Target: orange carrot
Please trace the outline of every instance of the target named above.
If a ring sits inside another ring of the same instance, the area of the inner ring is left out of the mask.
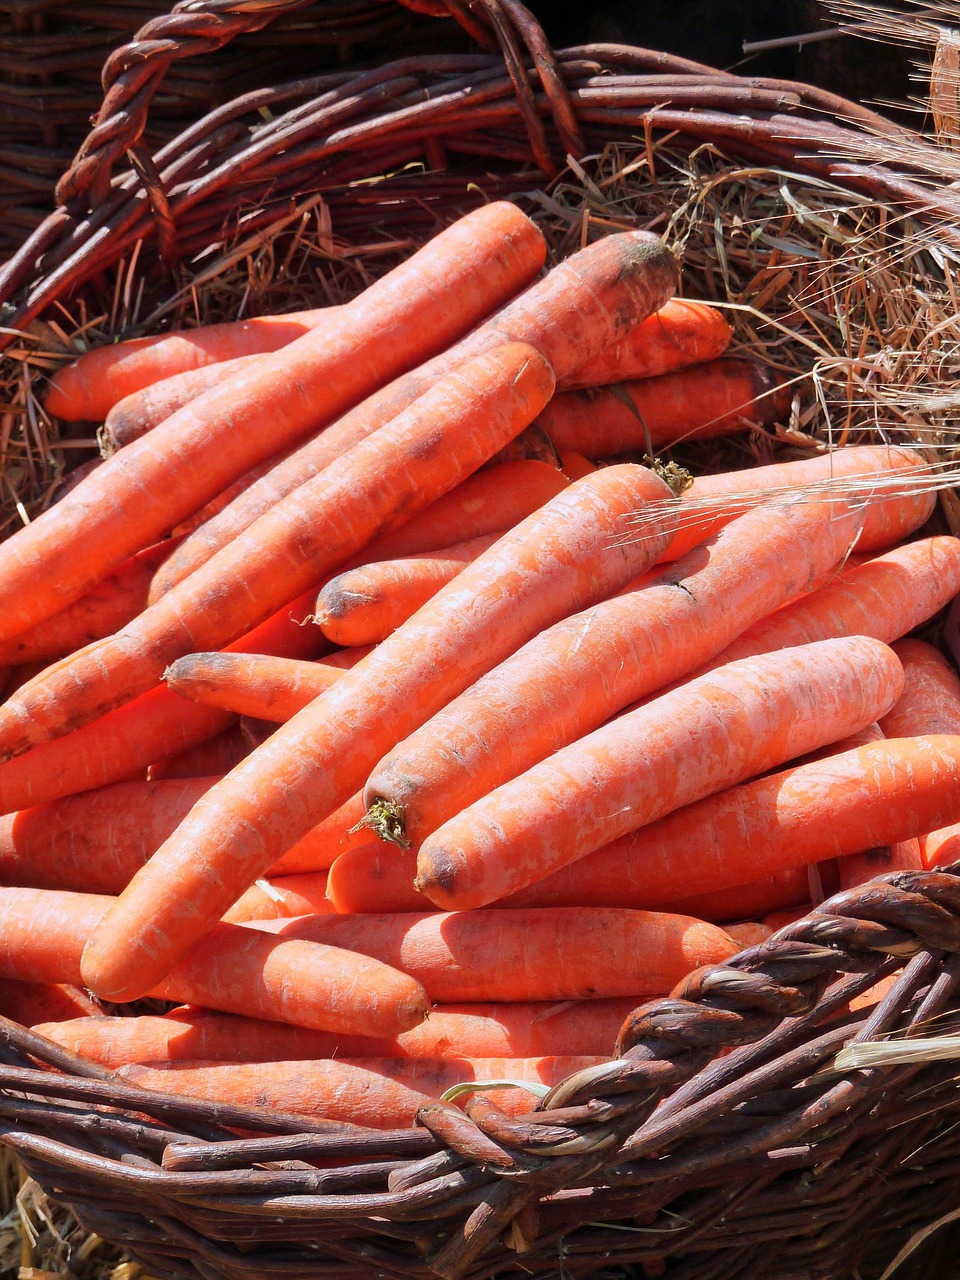
[[[435,1003],[515,1002],[640,996],[669,990],[693,968],[727,959],[736,948],[724,931],[687,916],[615,908],[545,909],[508,911],[488,910],[378,915],[327,915],[252,922],[241,927],[285,938],[321,942],[372,956],[417,978]]]
[[[882,719],[880,727],[886,737],[895,738],[924,734],[960,734],[960,676],[951,662],[942,652],[926,642],[916,639],[903,639],[892,646],[903,664],[905,678],[904,691],[894,708]]]
[[[285,721],[332,685],[341,674],[341,667],[320,661],[313,663],[258,654],[214,652],[188,654],[171,664],[164,673],[165,684],[179,694],[207,706],[220,707],[238,714],[266,720]]]
[[[933,511],[937,496],[922,454],[903,447],[881,446],[852,446],[806,459],[695,478],[693,483],[681,496],[682,513],[680,528],[664,559],[675,560],[752,506],[805,487],[811,499],[830,497],[831,491],[842,496],[849,477],[876,476],[875,497],[900,498],[886,503],[869,503],[855,544],[858,552],[873,551],[893,546],[923,525]]]
[[[797,904],[789,908],[773,911],[764,918],[763,923],[772,929],[775,933],[809,914],[813,907],[811,901],[801,904]]]
[[[744,949],[758,945],[766,941],[773,934],[773,928],[758,921],[745,921],[741,923],[726,925],[726,932]]]
[[[553,755],[452,818],[419,847],[416,886],[443,909],[477,908],[532,884],[632,830],[867,724],[893,705],[902,687],[902,670],[895,654],[885,645],[863,636],[825,641],[733,663],[625,715]],[[700,767],[691,764],[693,750]]]
[[[199,395],[218,385],[221,381],[256,361],[258,355],[252,354],[176,372],[132,391],[114,404],[106,414],[99,438],[102,454],[107,457],[152,429]]]
[[[400,413],[457,364],[503,342],[525,340],[541,352],[559,378],[622,335],[632,325],[662,304],[675,284],[675,264],[660,241],[648,233],[635,232],[605,237],[565,260],[460,343],[377,392],[341,418],[324,436],[308,441],[254,485],[178,551],[176,568],[180,576],[192,571],[283,498],[331,463],[341,450]],[[433,546],[446,545],[470,536],[466,531]]]
[[[156,571],[178,544],[174,539],[168,539],[134,555],[79,599],[51,617],[0,645],[0,663],[20,664],[54,660],[70,654],[92,641],[107,636],[129,622],[145,607],[151,581]]]
[[[326,869],[332,866],[337,858],[345,852],[371,842],[370,827],[359,827],[366,814],[362,793],[357,792],[335,809],[286,850],[273,866],[271,874],[283,876]]]
[[[559,1055],[598,1055],[611,1053],[621,1024],[637,1003],[629,998],[568,1002],[542,1002],[435,1006],[420,1025],[392,1038],[347,1036],[187,1006],[162,1016],[121,1017],[68,1015],[33,1027],[35,1031],[87,1059],[114,1068],[134,1062],[203,1059],[226,1062],[358,1057],[368,1055],[395,1057],[533,1057],[548,1053]]]
[[[377,388],[448,346],[530,279],[543,261],[543,238],[530,220],[512,205],[499,201],[467,214],[337,312],[335,318],[256,362],[189,404],[94,471],[52,511],[43,514],[0,547],[0,638],[6,639],[44,619],[84,593],[117,564],[166,532],[262,459],[315,432]]]
[[[322,870],[270,880],[259,880],[247,890],[223,916],[223,920],[230,923],[242,923],[250,920],[290,918],[306,914],[323,914],[334,909],[326,894],[327,873]]]
[[[924,864],[921,854],[920,840],[914,837],[886,845],[878,845],[864,851],[838,859],[839,889],[844,890],[866,883],[879,875],[902,870],[924,870]]]
[[[960,737],[930,736],[877,742],[767,775],[702,799],[626,835],[505,900],[500,906],[613,905],[660,909],[675,899],[678,884],[690,895],[711,893],[811,863],[906,841],[929,827],[960,818]]]
[[[134,339],[89,351],[53,375],[44,401],[48,413],[66,420],[102,420],[113,405],[131,393],[150,386],[169,375],[199,369],[244,356],[278,350],[319,325],[329,329],[336,324],[339,309],[327,308],[267,316]]]
[[[340,462],[291,495],[237,540],[113,637],[95,643],[0,707],[0,753],[10,756],[74,729],[150,688],[170,662],[188,652],[222,646],[255,625],[357,551],[400,514],[416,511],[457,484],[536,413],[553,392],[553,372],[533,348],[520,343],[493,349],[441,380],[407,411],[354,447]]]
[[[345,646],[376,644],[409,618],[444,585],[498,540],[500,534],[490,534],[435,551],[422,552],[404,558],[372,562],[344,572],[329,580],[318,594],[314,621],[331,642]]]
[[[651,378],[623,382],[611,388],[604,387],[558,393],[538,418],[537,425],[543,428],[557,451],[575,450],[591,458],[606,458],[626,452],[654,450],[683,440],[709,438],[745,429],[752,424],[765,425],[782,418],[789,408],[789,392],[775,371],[748,359],[723,358]]]
[[[428,911],[434,909],[434,904],[414,887],[416,872],[416,852],[411,849],[402,849],[375,837],[340,853],[330,867],[327,885],[327,894],[335,910],[342,914],[367,914]]]
[[[38,1022],[64,1023],[68,1020],[86,1020],[100,1015],[100,1006],[85,992],[78,987],[65,984],[56,984],[0,979],[0,1015],[28,1027]]]
[[[584,456],[574,451],[565,451],[560,454],[562,472],[571,480],[575,480],[589,474],[596,469],[597,464]]]
[[[188,820],[125,890],[110,921],[92,937],[84,965],[94,991],[102,992],[158,979],[176,955],[204,930],[203,913],[215,920],[287,848],[350,796],[382,753],[529,637],[567,613],[618,588],[652,563],[670,536],[677,505],[665,483],[645,468],[626,465],[603,469],[569,487],[498,541],[352,670],[284,726],[200,801]],[[194,909],[193,919],[184,922],[178,901],[186,893]],[[119,965],[117,941],[126,938],[127,958]],[[636,511],[649,506],[639,538]]]
[[[699,666],[705,654],[719,652],[745,628],[820,580],[839,562],[861,523],[861,514],[837,502],[812,503],[797,500],[776,502],[749,512],[720,530],[708,544],[693,550],[660,580],[606,601],[543,632],[446,707],[375,767],[364,790],[368,806],[382,799],[399,811],[405,837],[416,845],[462,809],[563,746],[598,727],[613,714]],[[583,696],[557,699],[557,689],[585,690]]]
[[[222,776],[250,754],[253,744],[241,725],[233,724],[201,742],[193,744],[177,752],[165,755],[149,765],[147,775],[149,780],[204,778],[215,775]]]
[[[418,1110],[453,1086],[468,1081],[524,1081],[553,1087],[575,1072],[607,1061],[604,1057],[545,1057],[534,1059],[409,1059],[367,1058],[263,1063],[132,1065],[119,1069],[119,1078],[147,1088],[244,1105],[271,1108],[341,1122],[383,1128],[412,1126]],[[489,1094],[499,1107],[517,1115],[534,1109],[539,1094],[519,1088],[498,1088]]]
[[[598,354],[560,381],[559,389],[564,391],[656,376],[684,367],[712,360],[722,355],[730,343],[732,331],[718,309],[699,302],[675,298],[669,300],[657,311],[634,327],[618,342]]]
[[[196,1003],[222,1010],[350,1034],[394,1035],[418,1024],[427,1013],[428,1004],[422,987],[412,978],[376,958],[326,944],[274,936],[263,929],[218,923],[184,955],[167,977],[149,992],[154,998]],[[39,889],[2,887],[0,893],[0,976],[34,981],[69,982],[79,986],[80,959],[85,941],[114,900],[106,896]]]
[[[810,910],[810,888],[806,867],[784,872],[729,889],[708,894],[692,896],[672,901],[666,909],[681,913],[692,914],[709,921],[724,924],[748,917],[763,916],[763,923],[770,923],[768,913],[800,907],[799,916]]]

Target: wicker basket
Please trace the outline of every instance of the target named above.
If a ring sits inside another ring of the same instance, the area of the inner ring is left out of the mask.
[[[960,1098],[948,1063],[836,1074],[830,1065],[841,1044],[960,1019],[960,878],[944,873],[900,873],[830,900],[762,946],[692,978],[671,996],[636,1011],[620,1058],[564,1082],[525,1120],[510,1119],[479,1094],[461,1110],[437,1102],[409,1130],[381,1131],[193,1101],[132,1088],[10,1023],[3,1026],[0,1132],[44,1190],[70,1205],[87,1228],[126,1247],[152,1274],[180,1278],[356,1277],[621,1276],[626,1268],[688,1280],[836,1280],[877,1276],[913,1231],[960,1206]],[[255,91],[211,113],[152,156],[143,142],[147,107],[171,58],[182,55],[191,25],[230,13],[231,35],[302,7],[298,2],[212,2],[179,6],[160,49],[135,41],[107,64],[107,104],[58,190],[63,204],[7,265],[0,284],[9,341],[35,324],[100,306],[136,268],[138,287],[157,313],[195,269],[189,260],[234,238],[267,236],[307,202],[323,199],[341,251],[375,231],[400,251],[489,192],[525,194],[534,207],[563,162],[620,141],[633,148],[655,185],[664,134],[682,156],[721,152],[739,166],[780,167],[890,205],[904,221],[889,233],[940,263],[960,250],[960,197],[941,182],[939,154],[868,111],[801,85],[742,79],[649,51],[605,45],[551,52],[536,22],[516,0],[444,1],[484,51],[407,57],[369,72],[335,71]],[[847,1011],[852,998],[897,971],[897,981],[869,1015]]]

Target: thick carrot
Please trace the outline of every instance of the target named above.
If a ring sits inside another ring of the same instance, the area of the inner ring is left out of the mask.
[[[596,469],[597,464],[584,456],[574,451],[565,451],[560,454],[562,472],[571,480],[575,480],[589,474]]]
[[[372,562],[344,572],[329,580],[318,594],[314,621],[331,642],[345,646],[376,644],[409,618],[444,585],[493,544],[501,535],[491,534],[435,551],[424,552],[403,558]]]
[[[223,916],[223,920],[230,923],[242,923],[250,920],[274,918],[290,918],[306,914],[322,914],[335,909],[326,896],[327,873],[322,870],[270,880],[259,880],[247,890]]]
[[[257,354],[252,354],[176,372],[131,392],[115,403],[106,415],[99,436],[101,451],[106,458],[152,429],[199,395],[218,385],[222,380],[257,361]]]
[[[332,685],[341,674],[342,668],[321,661],[314,663],[257,654],[240,654],[214,651],[188,654],[171,664],[164,672],[164,681],[168,688],[195,702],[266,720],[285,721]]]
[[[681,440],[709,438],[741,430],[753,424],[764,425],[781,419],[789,408],[789,392],[776,372],[752,360],[723,358],[654,377],[622,382],[611,388],[603,387],[558,393],[540,415],[536,424],[544,429],[557,451],[573,450],[592,458],[605,458],[629,451],[645,451],[674,444]]]
[[[92,937],[85,968],[95,991],[140,985],[148,969],[159,978],[178,952],[202,932],[204,911],[214,920],[286,849],[349,797],[382,753],[529,637],[567,613],[618,588],[653,562],[670,536],[677,505],[665,483],[645,468],[628,465],[598,471],[573,485],[504,536],[322,696],[299,713],[199,802],[191,816],[120,897],[114,919]],[[196,911],[192,921],[181,920],[180,897],[185,893]],[[646,531],[637,536],[636,512],[648,506]],[[120,963],[118,938],[129,933],[126,958]],[[143,976],[134,977],[142,957]]]
[[[279,857],[270,874],[285,876],[330,868],[341,854],[356,847],[368,844],[372,838],[369,826],[360,826],[366,815],[362,792],[358,791],[319,822]]]
[[[531,278],[543,261],[543,237],[527,217],[511,205],[500,201],[470,212],[340,310],[331,323],[312,330],[191,402],[155,429],[104,463],[50,512],[43,514],[0,547],[0,638],[7,639],[64,607],[135,551],[156,540],[260,460],[313,433],[386,382],[447,347]]]
[[[606,601],[545,631],[466,691],[382,760],[369,776],[365,790],[368,805],[384,800],[400,811],[404,835],[415,845],[462,809],[563,746],[599,726],[613,714],[699,666],[705,654],[719,652],[745,628],[816,583],[839,562],[860,524],[860,515],[837,502],[810,503],[794,499],[751,510],[719,531],[709,543],[692,551],[660,580]],[[558,688],[584,690],[578,698],[557,698]]]
[[[690,895],[711,893],[809,864],[905,841],[942,822],[960,820],[960,737],[930,736],[875,742],[755,779],[690,804],[621,838],[549,876],[498,905],[536,906],[609,905],[661,908],[675,899],[678,884]]]
[[[621,1024],[637,1003],[629,998],[568,1002],[542,1002],[435,1006],[421,1025],[392,1038],[347,1036],[191,1007],[175,1010],[163,1016],[116,1017],[67,1014],[61,1019],[50,1018],[32,1029],[83,1057],[114,1069],[128,1063],[166,1060],[265,1061],[369,1056],[412,1057],[531,1057],[543,1055],[598,1055],[611,1053]]]
[[[340,462],[291,495],[242,536],[114,636],[96,643],[0,707],[0,753],[10,756],[76,728],[152,687],[169,663],[187,652],[220,647],[255,625],[357,551],[400,514],[416,511],[454,486],[524,425],[553,393],[552,370],[533,348],[519,343],[493,349],[445,377],[407,411],[354,447]]]
[[[775,932],[770,926],[758,921],[745,921],[739,923],[726,926],[726,932],[744,949],[758,945],[766,941]]]
[[[412,849],[402,849],[375,837],[339,854],[328,871],[327,894],[335,910],[342,914],[367,914],[428,911],[434,909],[434,904],[414,887],[416,872],[416,852]]]
[[[204,778],[216,775],[223,776],[250,754],[254,745],[241,724],[232,724],[203,741],[162,757],[149,765],[146,776],[150,780]]]
[[[908,448],[885,446],[851,446],[810,458],[736,471],[697,477],[681,496],[681,525],[664,559],[675,560],[752,506],[798,489],[807,489],[810,499],[843,496],[848,478],[876,475],[876,497],[899,497],[900,501],[868,505],[855,547],[859,553],[891,547],[922,526],[932,513],[936,500],[935,482],[921,454]]]
[[[523,1081],[554,1086],[575,1072],[604,1063],[604,1056],[492,1059],[368,1058],[260,1063],[187,1063],[165,1066],[132,1065],[119,1069],[118,1076],[127,1082],[147,1088],[244,1105],[270,1108],[325,1119],[380,1128],[412,1126],[418,1110],[457,1084],[472,1081]],[[520,1088],[498,1088],[489,1094],[499,1107],[517,1115],[534,1109],[539,1095]]]
[[[356,559],[358,563],[415,554],[493,533],[500,533],[513,526],[564,489],[570,479],[555,468],[541,462],[524,460],[479,471],[400,526],[374,539]],[[155,574],[148,603],[153,603],[201,564],[219,547],[231,539],[220,540],[211,520],[211,542],[206,544],[207,531],[200,531],[195,539],[185,540]]]
[[[718,309],[696,301],[675,298],[669,300],[657,311],[634,327],[619,341],[592,358],[559,382],[559,390],[565,391],[657,376],[684,367],[715,359],[726,351],[732,336],[732,330]]]
[[[177,573],[190,572],[222,546],[226,545],[266,510],[329,464],[345,446],[400,413],[456,364],[504,341],[527,341],[543,354],[560,378],[621,335],[664,302],[675,284],[675,265],[660,241],[646,232],[607,236],[567,259],[456,346],[380,390],[337,421],[332,431],[305,443],[233,503],[177,552]],[[470,536],[466,531],[433,546],[448,544]]]
[[[72,734],[40,746],[20,758],[0,764],[0,812],[6,813],[142,775],[151,763],[170,753],[203,742],[230,724],[232,717],[226,712],[194,704],[165,688],[157,688]],[[229,648],[304,658],[315,657],[327,644],[317,629],[301,625],[312,604],[312,592],[284,609]]]
[[[840,890],[845,890],[866,883],[879,875],[902,870],[924,870],[924,862],[921,855],[920,840],[915,837],[883,845],[877,845],[867,850],[838,859],[837,866]]]
[[[669,990],[693,968],[727,959],[736,947],[724,931],[690,917],[656,912],[590,907],[581,909],[481,910],[471,912],[309,916],[288,920],[262,920],[241,927],[286,938],[317,941],[371,955],[416,977],[435,1003],[515,1002],[640,996]]]
[[[218,923],[184,955],[165,980],[151,989],[151,996],[311,1027],[354,1034],[393,1035],[418,1024],[429,1008],[423,988],[411,977],[369,955],[300,939],[276,937],[262,929]],[[114,899],[106,896],[39,889],[0,887],[0,976],[34,981],[79,983],[80,958],[86,940]]]
[[[109,635],[133,619],[146,605],[151,581],[158,568],[178,544],[174,539],[168,539],[134,555],[84,595],[53,616],[0,645],[0,663],[17,664],[58,659],[71,653],[92,641]]]
[[[730,664],[634,710],[553,755],[452,818],[419,847],[416,887],[444,909],[477,908],[525,887],[635,829],[695,801],[758,774],[874,720],[899,697],[903,678],[899,660],[887,646],[864,636],[807,645]]]
[[[800,907],[799,915],[805,914],[810,905],[810,888],[806,867],[780,873],[729,889],[675,900],[669,904],[669,910],[685,914],[691,914],[712,922],[723,924],[749,917],[763,917],[763,922],[769,924],[768,913]]]
[[[28,1027],[38,1022],[64,1023],[69,1020],[84,1020],[101,1015],[100,1006],[85,992],[78,987],[67,984],[56,984],[0,979],[0,1015]]]
[[[57,372],[51,380],[45,399],[46,411],[65,420],[102,420],[113,405],[133,392],[150,386],[169,375],[206,367],[243,356],[279,350],[318,325],[329,328],[336,324],[338,309],[326,308],[265,316],[128,340],[114,345],[93,349]]]

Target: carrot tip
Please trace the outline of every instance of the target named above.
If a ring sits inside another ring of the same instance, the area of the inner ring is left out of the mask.
[[[349,830],[349,834],[354,834],[365,828],[370,828],[383,841],[391,843],[404,850],[409,849],[411,843],[404,833],[403,808],[398,802],[378,798],[372,804],[364,816]]]

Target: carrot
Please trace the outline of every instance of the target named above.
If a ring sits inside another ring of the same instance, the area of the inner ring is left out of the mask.
[[[807,645],[730,664],[627,714],[560,751],[464,810],[423,842],[418,853],[416,887],[445,910],[479,907],[526,887],[634,829],[867,724],[893,705],[902,687],[902,668],[889,647],[862,636]]]
[[[119,1017],[67,1015],[33,1027],[36,1032],[87,1059],[114,1068],[133,1062],[203,1059],[226,1062],[358,1057],[368,1055],[396,1057],[531,1057],[549,1053],[563,1056],[611,1054],[621,1024],[637,1003],[630,998],[568,1002],[542,1002],[435,1006],[421,1024],[392,1038],[348,1036],[187,1006],[162,1016]]]
[[[370,827],[360,825],[366,813],[362,792],[357,792],[313,827],[282,854],[272,867],[271,874],[285,876],[330,868],[344,852],[369,843],[371,839]]]
[[[773,911],[764,918],[763,923],[772,929],[775,933],[808,915],[812,909],[812,904],[809,900],[805,903],[797,904],[789,908]]]
[[[152,429],[199,395],[215,387],[227,377],[251,366],[257,359],[256,353],[176,372],[135,390],[116,402],[105,415],[104,424],[99,434],[101,452],[107,457]]]
[[[0,764],[0,812],[7,813],[144,774],[148,766],[164,755],[203,742],[230,724],[232,717],[226,712],[193,704],[165,688],[157,688],[72,734],[40,746],[20,758]],[[232,646],[230,650],[264,652],[304,658],[315,656],[327,644],[317,629],[301,625],[310,607],[310,597],[304,597],[285,608]]]
[[[960,860],[960,823],[952,823],[926,833],[920,842],[920,856],[923,867],[928,870],[948,866]]]
[[[325,667],[340,671],[352,669],[355,665],[373,651],[374,646],[370,646],[353,646],[348,648],[336,649],[325,655],[320,659]]]
[[[907,841],[929,827],[960,819],[960,737],[932,736],[876,742],[772,773],[699,800],[620,838],[498,904],[505,906],[616,905],[659,909],[675,900],[678,884],[690,895],[707,894],[787,871],[792,868]],[[851,872],[850,883],[861,883]]]
[[[803,867],[780,873],[728,889],[708,894],[696,895],[675,900],[668,905],[668,910],[684,914],[691,914],[712,922],[724,924],[750,916],[762,916],[764,923],[769,923],[768,913],[802,906],[799,916],[805,914],[810,907],[810,890],[807,868]]]
[[[394,1035],[415,1025],[426,1016],[428,1006],[423,989],[414,979],[373,957],[326,944],[273,936],[262,929],[219,923],[187,951],[165,979],[149,991],[154,998],[196,1003],[212,1008],[349,1034]],[[34,981],[79,983],[80,960],[85,941],[114,900],[106,896],[41,889],[0,887],[0,976]]]
[[[146,690],[160,678],[166,665],[187,652],[219,647],[254,626],[358,550],[400,513],[414,512],[453,487],[530,419],[552,394],[553,372],[533,348],[520,343],[493,349],[439,382],[407,411],[354,448],[341,461],[285,500],[237,540],[113,637],[97,642],[0,707],[0,753],[10,756],[71,730]]]
[[[85,966],[94,990],[127,988],[142,957],[144,969],[160,977],[177,953],[202,931],[204,910],[215,920],[249,884],[322,817],[349,798],[373,764],[391,746],[527,638],[565,614],[616,589],[652,563],[670,536],[677,505],[665,483],[646,469],[629,465],[601,470],[571,486],[499,540],[327,692],[292,719],[198,803],[192,815],[126,889],[111,920],[92,938]],[[177,900],[186,892],[196,912],[192,921],[184,921]],[[119,965],[117,940],[128,933],[127,956]],[[647,506],[646,525],[638,527],[636,511]]]
[[[335,910],[342,914],[366,914],[408,912],[426,912],[434,909],[434,904],[414,887],[416,872],[416,852],[411,849],[400,849],[375,837],[339,854],[330,867],[327,885],[327,894]]]
[[[740,923],[726,926],[726,932],[744,949],[759,945],[767,940],[773,934],[773,928],[758,921],[745,921]]]
[[[584,456],[574,451],[563,451],[560,456],[562,472],[571,480],[577,480],[597,469],[597,464]]]
[[[377,392],[341,418],[331,431],[306,443],[254,485],[178,551],[176,571],[183,576],[236,537],[258,517],[332,461],[344,447],[401,412],[459,363],[505,341],[528,341],[547,359],[558,379],[610,343],[664,302],[675,284],[675,264],[660,241],[648,233],[635,232],[605,237],[560,263],[541,280],[455,346]],[[432,546],[444,545],[471,536],[465,531]]]
[[[223,920],[230,923],[242,923],[253,919],[288,918],[306,914],[321,914],[334,910],[333,906],[326,896],[327,873],[321,870],[272,880],[259,880],[246,891],[223,916]]]
[[[524,1059],[410,1059],[368,1058],[261,1063],[180,1063],[172,1065],[131,1065],[119,1069],[118,1076],[129,1084],[242,1105],[272,1108],[340,1122],[383,1128],[410,1127],[421,1107],[439,1098],[448,1088],[466,1081],[522,1081],[553,1086],[577,1071],[605,1062],[604,1056]],[[534,1109],[538,1094],[519,1088],[498,1088],[489,1094],[499,1107],[520,1115]]]
[[[608,600],[541,633],[440,712],[381,761],[370,774],[364,793],[368,806],[383,800],[399,813],[404,836],[416,845],[459,811],[561,747],[595,729],[616,712],[698,667],[707,653],[718,653],[748,626],[822,579],[839,562],[861,523],[861,515],[837,502],[780,501],[750,511],[720,530],[707,545],[691,551],[659,580]],[[557,689],[585,690],[581,697],[557,699]]]
[[[909,448],[885,446],[851,446],[809,458],[731,472],[699,476],[681,495],[682,514],[680,528],[664,558],[674,561],[752,506],[805,487],[811,499],[828,497],[832,492],[842,497],[849,478],[876,475],[876,496],[900,500],[867,505],[855,549],[863,552],[891,547],[923,525],[933,511],[937,494],[922,454]]]
[[[491,534],[435,551],[424,552],[403,558],[369,563],[338,575],[327,582],[318,595],[314,621],[331,642],[345,646],[377,644],[410,617],[445,584],[498,540],[500,534]]]
[[[564,391],[656,376],[684,367],[712,360],[722,355],[729,345],[733,332],[718,309],[696,301],[674,298],[669,300],[656,312],[635,326],[619,341],[586,362],[559,382],[559,390]]]
[[[100,1006],[86,993],[78,987],[67,984],[56,984],[0,979],[0,1015],[28,1027],[38,1022],[62,1023],[68,1020],[83,1019],[100,1016]]]
[[[693,968],[727,959],[736,948],[724,931],[690,917],[647,911],[587,907],[580,909],[480,910],[471,912],[308,916],[287,920],[261,920],[240,927],[286,938],[319,942],[375,957],[416,977],[436,1004],[590,999],[601,997],[637,997],[669,990]]]
[[[674,444],[681,440],[709,438],[741,430],[752,424],[765,425],[782,418],[789,408],[789,392],[776,372],[752,360],[725,358],[640,380],[625,381],[612,388],[603,387],[558,393],[537,419],[557,451],[573,450],[592,458],[605,458],[629,451],[645,451]]]
[[[7,639],[62,608],[135,551],[156,540],[260,460],[318,430],[387,381],[444,348],[530,279],[544,260],[543,237],[530,221],[512,205],[499,201],[467,214],[337,312],[331,323],[316,328],[188,404],[159,427],[117,453],[59,503],[55,512],[44,513],[0,547],[0,638]]]
[[[898,641],[893,647],[903,665],[905,678],[904,691],[897,703],[879,725],[885,736],[895,738],[923,734],[960,734],[960,676],[951,662],[942,652],[926,642],[912,638]]]
[[[167,539],[131,557],[84,595],[51,617],[0,645],[0,663],[21,664],[58,659],[97,639],[107,636],[133,619],[145,607],[151,581],[156,571],[177,545],[175,540]]]
[[[915,837],[887,844],[878,845],[856,854],[851,854],[838,860],[839,888],[845,890],[868,882],[879,875],[900,870],[924,870],[920,840]]]
[[[332,685],[340,675],[342,668],[322,661],[313,663],[258,654],[215,652],[190,653],[171,664],[163,674],[166,686],[183,696],[207,706],[219,707],[239,714],[267,720],[285,721]]]
[[[356,559],[357,563],[416,554],[511,528],[565,488],[570,480],[556,468],[537,461],[523,460],[484,470],[474,474],[405,523],[374,539]],[[225,545],[231,538],[220,539],[211,520],[211,543],[206,544],[207,531],[199,531],[197,540],[189,539],[161,566],[154,578],[149,599],[152,604],[206,560],[218,546]]]
[[[177,752],[166,755],[151,763],[146,772],[149,780],[203,778],[215,775],[224,775],[250,754],[253,746],[242,725],[232,724],[201,742],[193,744]]]
[[[148,387],[171,374],[204,368],[243,356],[276,351],[319,325],[329,330],[337,321],[339,308],[324,308],[317,310],[265,316],[128,340],[114,345],[93,349],[57,372],[51,380],[45,398],[45,407],[51,415],[68,420],[102,420],[113,405],[129,394]]]

